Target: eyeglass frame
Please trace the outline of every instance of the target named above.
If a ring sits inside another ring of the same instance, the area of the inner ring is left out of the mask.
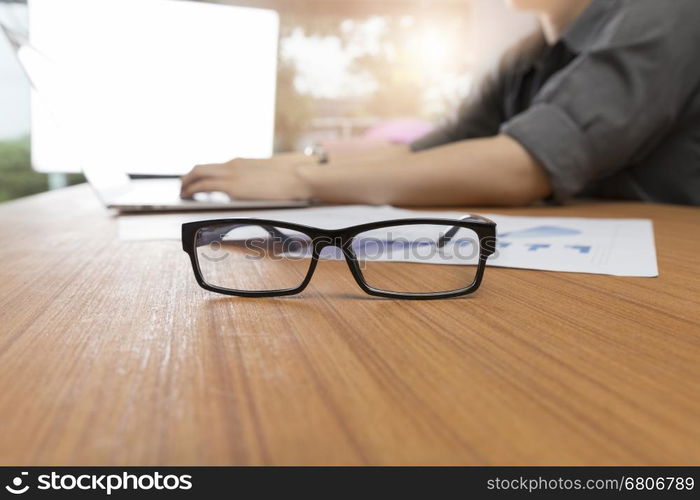
[[[311,279],[320,258],[321,251],[327,246],[340,248],[353,277],[361,289],[369,295],[387,298],[418,300],[449,298],[467,295],[477,290],[482,282],[487,260],[496,250],[496,223],[485,217],[472,214],[458,219],[434,218],[406,218],[373,222],[336,229],[325,229],[288,222],[255,218],[233,218],[198,221],[182,224],[182,248],[189,256],[197,283],[204,289],[229,296],[250,297],[278,297],[298,294],[304,291]],[[410,293],[379,290],[368,285],[362,274],[359,262],[352,248],[352,241],[359,234],[380,228],[410,225],[435,225],[454,226],[439,238],[443,245],[462,228],[474,231],[479,239],[479,256],[474,280],[465,288],[441,292],[432,292]],[[209,284],[205,281],[198,263],[196,248],[197,233],[203,228],[216,225],[255,226],[288,229],[303,234],[311,239],[312,249],[309,268],[302,282],[297,287],[277,290],[258,290],[252,291],[224,288]]]

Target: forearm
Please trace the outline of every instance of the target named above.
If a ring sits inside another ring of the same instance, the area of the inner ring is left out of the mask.
[[[329,162],[327,166],[343,168],[349,168],[371,164],[379,162],[400,161],[401,158],[412,153],[408,145],[387,142],[385,143],[379,143],[369,148],[354,152],[347,151],[338,153],[331,151],[329,155]]]
[[[299,173],[308,185],[310,196],[326,203],[362,203],[424,206],[469,205],[527,205],[548,195],[550,190],[549,182],[546,174],[517,142],[506,136],[498,136],[491,138],[467,140],[416,153],[410,153],[382,158],[358,157],[352,168],[334,168],[330,166],[304,166],[299,169]]]

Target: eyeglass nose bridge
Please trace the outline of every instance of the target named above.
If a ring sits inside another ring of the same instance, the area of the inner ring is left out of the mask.
[[[336,247],[340,249],[344,252],[350,245],[352,238],[338,233],[328,233],[313,236],[313,247],[315,255],[320,255],[322,250],[327,247]]]
[[[315,265],[321,257],[321,252],[324,248],[331,247],[335,247],[339,249],[354,279],[359,287],[367,293],[372,294],[376,292],[365,283],[362,275],[361,266],[352,247],[352,243],[354,235],[345,234],[338,232],[327,232],[329,233],[315,235],[312,240],[313,244],[314,263],[313,268],[315,271]]]

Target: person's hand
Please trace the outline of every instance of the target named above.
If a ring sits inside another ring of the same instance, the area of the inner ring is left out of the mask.
[[[295,153],[279,155],[269,159],[235,159],[224,163],[216,164],[197,165],[187,174],[182,179],[181,197],[187,199],[200,192],[224,192],[232,198],[241,199],[260,199],[275,200],[310,199],[310,186],[298,172],[300,167],[314,164],[315,160],[302,154]]]

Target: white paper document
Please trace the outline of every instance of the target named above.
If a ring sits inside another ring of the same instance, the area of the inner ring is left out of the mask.
[[[644,277],[658,277],[658,272],[652,221],[645,219],[597,219],[589,218],[508,216],[482,214],[497,223],[497,252],[488,259],[488,265],[506,267],[542,270]],[[457,211],[421,211],[401,209],[387,206],[334,206],[298,209],[216,212],[189,214],[129,215],[119,217],[119,237],[124,241],[180,240],[181,224],[185,222],[222,218],[247,217],[285,221],[323,228],[334,229],[370,222],[412,217],[459,218],[467,214]]]

